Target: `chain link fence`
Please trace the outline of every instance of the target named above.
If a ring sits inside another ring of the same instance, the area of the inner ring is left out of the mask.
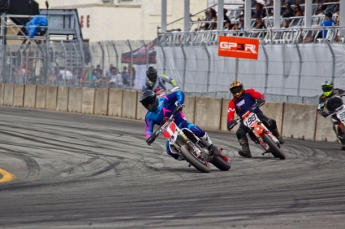
[[[252,87],[265,94],[267,101],[314,104],[318,103],[321,82],[327,79],[335,81],[336,86],[344,85],[345,59],[345,43],[279,44],[264,44],[260,46],[259,57],[257,61],[221,57],[217,56],[217,45],[188,46],[190,47],[179,46],[169,47],[158,45],[151,41],[130,41],[105,41],[93,43],[82,43],[71,41],[50,42],[49,44],[37,44],[7,45],[0,47],[0,64],[1,70],[0,83],[56,85],[74,87],[109,87],[141,90],[146,81],[146,70],[148,66],[152,65],[158,69],[158,73],[164,73],[175,79],[178,85],[187,95],[226,98],[230,97],[228,86],[232,80],[237,79],[242,80],[246,88]],[[115,67],[116,71],[111,72],[111,66]]]

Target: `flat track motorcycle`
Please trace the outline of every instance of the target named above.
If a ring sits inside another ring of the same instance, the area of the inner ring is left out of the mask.
[[[274,157],[279,158],[282,160],[286,158],[283,152],[281,151],[280,146],[279,140],[275,137],[269,128],[259,119],[257,115],[253,112],[251,112],[260,106],[258,104],[254,104],[253,107],[242,116],[242,119],[237,119],[235,125],[241,121],[242,120],[243,120],[243,124],[249,128],[250,130],[249,134],[251,139],[257,144],[260,144],[265,150],[265,151],[262,155],[266,154],[267,153],[271,153]]]
[[[334,112],[330,113],[327,117],[333,116],[335,114],[338,119],[338,130],[341,131],[343,139],[345,139],[345,106],[344,104],[342,105],[336,109],[335,110]],[[345,148],[343,145],[342,149],[345,150]]]
[[[229,158],[218,148],[220,152],[214,153],[209,151],[206,146],[193,132],[186,128],[180,129],[176,124],[173,119],[174,115],[181,111],[184,105],[179,105],[168,119],[155,131],[151,137],[156,138],[161,134],[164,138],[168,139],[171,150],[175,153],[183,156],[186,161],[191,165],[201,172],[206,173],[210,173],[210,167],[209,163],[212,163],[214,166],[223,171],[228,171],[231,167],[231,163]]]

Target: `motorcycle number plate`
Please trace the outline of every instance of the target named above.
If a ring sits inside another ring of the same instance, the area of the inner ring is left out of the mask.
[[[254,126],[257,121],[257,117],[255,113],[251,113],[250,116],[245,119],[243,123],[247,126],[250,127]]]
[[[343,109],[337,112],[337,117],[342,121],[340,122],[345,122],[345,106]]]
[[[162,131],[162,135],[164,136],[164,138],[170,139],[173,135],[174,137],[174,134],[177,128],[176,124],[173,122],[171,122],[169,126],[167,126],[163,132]]]

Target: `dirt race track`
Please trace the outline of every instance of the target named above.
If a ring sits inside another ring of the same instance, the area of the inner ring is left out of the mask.
[[[175,161],[165,153],[165,142],[161,137],[151,146],[147,146],[144,140],[143,122],[106,117],[5,107],[0,107],[0,114],[0,174],[0,228],[197,228],[201,229],[216,228],[265,228],[269,229],[286,228],[345,228],[345,151],[339,150],[340,145],[336,143],[318,142],[288,139],[283,147],[287,160],[276,159],[269,155],[262,156],[260,148],[251,143],[251,147],[254,157],[250,159],[240,157],[237,152],[239,146],[234,133],[218,132],[208,132],[214,142],[223,147],[232,160],[232,167],[230,171],[222,172],[213,167],[211,173],[203,174],[192,168],[188,167],[186,162]]]

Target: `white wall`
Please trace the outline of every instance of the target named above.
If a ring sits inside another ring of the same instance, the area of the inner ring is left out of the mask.
[[[84,26],[82,29],[83,37],[91,42],[106,40],[151,40],[157,37],[157,26],[161,26],[161,0],[134,0],[134,2],[140,2],[142,3],[130,4],[117,4],[117,0],[114,0],[114,4],[103,4],[101,0],[49,0],[49,8],[54,9],[52,8],[78,9],[79,17],[84,15]],[[184,17],[184,0],[167,0],[167,23],[171,22]],[[190,0],[190,5],[191,13],[193,14],[207,8],[207,0]],[[184,29],[183,22],[185,21],[181,20],[172,26],[168,26],[167,29]],[[90,15],[90,28],[85,27],[86,21],[86,15]],[[45,8],[45,0],[36,0],[36,2],[40,4],[40,8]]]

